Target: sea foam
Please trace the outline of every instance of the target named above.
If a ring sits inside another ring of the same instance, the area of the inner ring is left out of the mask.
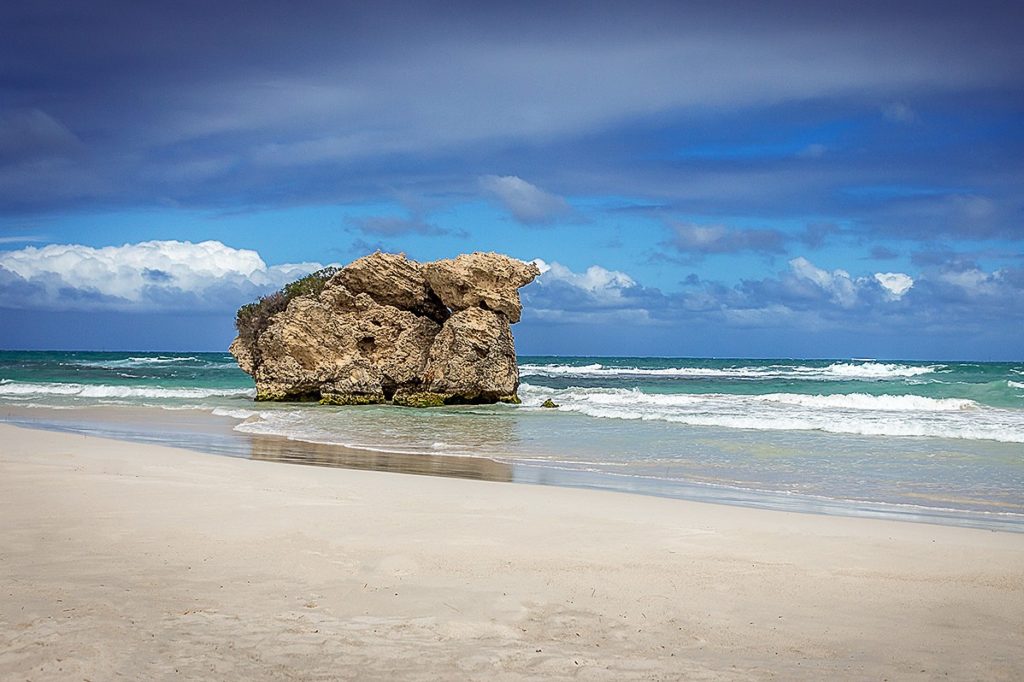
[[[525,405],[535,407],[550,397],[563,412],[575,412],[595,418],[672,422],[691,425],[771,431],[790,430],[804,431],[809,430],[858,435],[931,437],[1009,442],[1024,442],[1024,415],[1019,411],[982,407],[973,401],[953,398],[930,398],[918,396],[850,394],[814,395],[783,393],[759,395],[707,394],[652,394],[633,389],[583,388],[554,389],[523,384],[520,391]]]
[[[127,358],[117,359],[102,359],[92,360],[77,358],[59,363],[61,366],[72,367],[88,367],[104,369],[148,368],[155,371],[164,368],[172,369],[185,366],[196,369],[235,369],[235,365],[224,362],[217,362],[194,356],[132,356]]]
[[[40,383],[1,381],[0,386],[0,396],[18,396],[41,395],[115,399],[119,398],[182,399],[198,399],[210,397],[252,397],[256,392],[252,389],[163,388],[158,387],[122,386],[99,384],[59,383]]]
[[[614,377],[618,376],[700,378],[772,379],[785,378],[816,380],[876,380],[897,379],[924,375],[944,370],[946,365],[917,366],[891,363],[865,362],[859,363],[838,362],[822,367],[795,365],[740,366],[723,368],[691,367],[648,368],[607,366],[597,363],[580,366],[561,364],[525,364],[520,366],[520,375],[525,376],[577,377]]]
[[[969,399],[947,398],[940,399],[910,395],[872,395],[861,393],[825,395],[808,395],[784,393],[766,394],[768,395],[749,396],[750,399],[816,408],[824,408],[905,412],[941,412],[967,410],[979,407],[977,403]]]

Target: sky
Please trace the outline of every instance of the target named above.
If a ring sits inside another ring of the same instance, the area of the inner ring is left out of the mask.
[[[0,349],[224,350],[231,341],[235,308],[324,265],[345,263],[380,248],[428,261],[472,251],[496,251],[538,263],[544,274],[522,291],[525,313],[514,331],[520,354],[1024,360],[1024,7],[1018,2],[756,2],[586,3],[112,2],[40,2],[0,4]]]

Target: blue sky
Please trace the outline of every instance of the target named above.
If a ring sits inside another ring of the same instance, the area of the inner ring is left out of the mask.
[[[515,331],[520,353],[721,356],[1022,359],[1024,354],[1024,59],[1020,3],[572,3],[564,4],[302,3],[43,3],[5,3],[0,17],[0,348],[225,349],[235,307],[323,264],[344,263],[379,248],[426,260],[489,249],[543,263],[544,274],[523,292],[527,310]]]

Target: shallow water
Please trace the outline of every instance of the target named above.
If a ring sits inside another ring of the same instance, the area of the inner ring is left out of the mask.
[[[753,505],[841,513],[919,517],[950,523],[1024,529],[1024,365],[1015,363],[824,361],[521,357],[523,405],[467,406],[420,410],[384,406],[334,407],[305,404],[255,404],[251,381],[227,354],[75,353],[4,353],[0,353],[0,405],[38,416],[37,422],[72,424],[74,414],[88,412],[90,429],[102,431],[102,410],[123,407],[195,412],[233,427],[236,439],[203,449],[255,457],[252,442],[289,442],[298,447],[276,448],[291,453],[268,458],[352,466],[386,452],[436,473],[467,457],[509,465],[510,479],[607,488]],[[180,443],[181,431],[145,426],[163,419],[138,420],[130,437]],[[348,446],[365,452],[328,458],[313,444]],[[548,397],[560,405],[554,410],[539,407]]]

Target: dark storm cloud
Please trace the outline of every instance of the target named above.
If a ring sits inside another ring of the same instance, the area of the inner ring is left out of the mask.
[[[473,192],[476,178],[494,168],[510,168],[539,186],[590,193],[636,189],[635,195],[690,205],[772,206],[830,196],[840,182],[867,177],[835,164],[832,140],[805,140],[771,167],[744,164],[688,170],[669,164],[637,169],[638,141],[621,133],[637,121],[688,124],[720,111],[754,112],[742,124],[757,129],[757,117],[789,102],[851,101],[902,131],[926,121],[918,101],[960,95],[1018,104],[1024,51],[1016,32],[1019,10],[1012,3],[660,3],[485,6],[468,3],[47,3],[5,3],[0,13],[0,101],[7,132],[0,134],[0,203],[9,212],[83,204],[276,204],[315,200],[365,200],[408,185],[435,192]],[[623,178],[619,159],[595,154],[594,147],[619,148],[635,173]],[[978,224],[983,236],[1006,231],[999,223]],[[877,160],[860,160],[865,169],[878,167]]]

